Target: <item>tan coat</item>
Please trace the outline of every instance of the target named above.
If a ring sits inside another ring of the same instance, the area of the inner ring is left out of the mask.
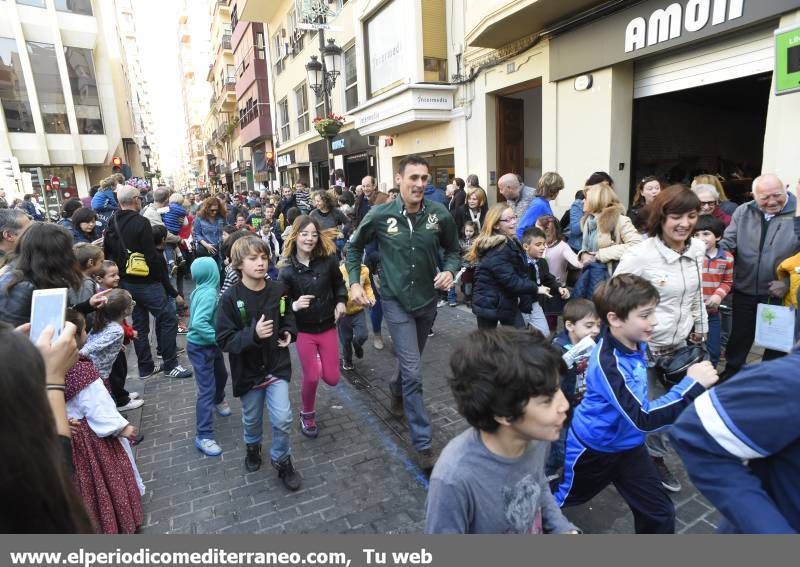
[[[595,257],[596,261],[604,263],[617,262],[621,259],[626,250],[642,241],[642,236],[635,228],[630,218],[621,214],[621,209],[611,207],[602,211],[596,216],[598,225],[598,250]],[[586,215],[581,221],[581,229],[585,231]]]

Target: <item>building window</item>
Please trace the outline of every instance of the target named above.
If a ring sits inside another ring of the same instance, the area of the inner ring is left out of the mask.
[[[358,105],[357,73],[356,58],[356,53],[355,44],[344,51],[344,73],[345,95],[345,109],[350,110]]]
[[[295,89],[296,104],[297,110],[297,118],[298,134],[301,134],[307,131],[309,127],[308,102],[306,83],[303,83]]]
[[[316,96],[316,105],[315,116],[318,118],[325,118],[324,101],[324,95],[321,94]]]
[[[280,74],[284,67],[284,46],[282,41],[283,29],[280,29],[273,37],[273,64],[275,68],[275,73]]]
[[[288,99],[284,97],[279,103],[279,116],[281,127],[281,141],[284,143],[290,139],[289,111],[288,110]]]
[[[16,0],[16,3],[20,5],[24,5],[44,8],[45,6],[45,0]]]
[[[231,16],[231,29],[235,29],[237,24],[238,24],[238,8],[235,4],[232,9]]]
[[[51,215],[58,215],[61,208],[62,203],[68,199],[74,199],[78,196],[76,181],[73,167],[67,166],[52,167],[48,166],[37,167],[33,166],[22,166],[23,170],[31,174],[31,183],[34,193],[43,196],[44,203]],[[52,181],[54,177],[58,177],[59,185],[59,190],[52,189]]]
[[[32,42],[26,43],[34,75],[34,81],[38,95],[41,113],[46,133],[59,134],[69,134],[70,130],[67,117],[66,105],[61,84],[61,80],[56,59],[55,46],[51,44]]]
[[[256,32],[256,41],[255,50],[257,59],[262,60],[266,60],[265,44],[264,39],[264,32]]]
[[[229,64],[226,66],[227,74],[227,84],[230,84],[235,85],[236,82],[235,65]]]
[[[298,19],[295,10],[291,10],[287,15],[287,27],[290,44],[292,48],[292,55],[295,56],[299,54],[303,49],[304,43],[303,43],[305,32],[298,28]]]
[[[55,0],[55,9],[59,11],[91,16],[93,15],[91,3],[91,0]]]
[[[103,134],[104,130],[91,50],[74,47],[65,47],[64,50],[77,121],[79,134]]]
[[[6,38],[0,37],[0,102],[3,108],[5,119],[9,132],[35,132],[35,128],[18,52],[16,40],[12,38]]]

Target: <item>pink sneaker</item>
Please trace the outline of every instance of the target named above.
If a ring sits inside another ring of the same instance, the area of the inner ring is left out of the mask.
[[[312,438],[316,438],[318,435],[318,429],[315,420],[315,412],[310,412],[306,413],[301,411],[300,414],[300,418],[301,432],[307,437]]]

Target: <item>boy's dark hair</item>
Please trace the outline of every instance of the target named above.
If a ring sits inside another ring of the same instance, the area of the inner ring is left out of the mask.
[[[157,246],[161,244],[166,240],[167,236],[167,230],[165,226],[161,225],[156,225],[152,227],[153,240],[155,245]]]
[[[718,238],[722,238],[726,227],[723,221],[720,219],[711,215],[700,215],[694,229],[694,233],[701,231],[708,231],[713,233]]]
[[[252,233],[245,229],[241,229],[243,230],[238,230],[230,235],[226,241],[222,244],[222,253],[224,258],[231,258],[231,251],[233,244],[241,238],[245,236],[252,235]]]
[[[301,210],[297,207],[290,207],[285,213],[285,226],[289,226],[293,225],[294,221],[302,214]]]
[[[544,232],[539,228],[535,226],[531,226],[523,232],[521,242],[524,244],[528,244],[535,238],[542,238],[546,240],[546,236]]]
[[[489,330],[477,330],[468,335],[462,343],[457,346],[450,359],[451,376],[448,380],[459,412],[474,428],[493,433],[500,425],[494,417],[504,417],[513,422],[521,417],[531,397],[554,395],[559,387],[559,378],[562,362],[558,351],[553,348],[539,332],[505,328]]]
[[[639,276],[630,274],[619,274],[600,284],[594,292],[593,301],[602,322],[606,324],[608,313],[614,312],[620,320],[626,320],[631,311],[643,306],[654,304],[658,304],[660,297],[658,291],[650,282]]]
[[[231,235],[241,230],[237,228],[233,225],[226,225],[224,226],[223,227],[223,232],[226,234]]]
[[[98,273],[97,272],[97,277],[101,278],[105,277],[109,269],[113,267],[117,267],[117,265],[114,261],[110,260],[104,260]]]
[[[76,337],[79,338],[82,333],[86,328],[86,320],[84,316],[79,312],[72,308],[67,308],[65,317],[65,321],[73,323],[76,327]]]
[[[103,256],[103,250],[98,246],[87,243],[77,243],[73,248],[76,257],[80,266],[81,270],[85,270],[88,266],[89,260],[94,260],[96,263],[99,258]]]
[[[568,301],[565,305],[563,311],[563,318],[564,322],[568,322],[575,323],[590,315],[596,317],[598,316],[596,307],[590,300],[581,298],[576,298]]]
[[[398,172],[401,176],[404,174],[405,168],[409,165],[423,165],[430,170],[429,164],[422,156],[415,154],[411,154],[401,159],[398,165]]]
[[[478,226],[476,222],[471,220],[466,220],[463,225],[462,232],[463,234],[463,229],[467,227],[467,226],[471,226],[474,230],[474,232],[473,236],[477,236],[479,232]]]

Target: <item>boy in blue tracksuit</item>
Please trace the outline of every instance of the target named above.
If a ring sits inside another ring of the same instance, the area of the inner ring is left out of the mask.
[[[653,313],[660,297],[656,288],[646,280],[638,276],[622,274],[602,283],[597,289],[593,298],[599,315],[605,326],[591,355],[586,375],[586,391],[584,399],[575,411],[567,438],[564,478],[554,497],[560,506],[578,505],[588,501],[610,484],[614,485],[633,512],[636,533],[674,533],[675,511],[672,502],[663,489],[656,469],[644,446],[645,434],[672,424],[683,409],[719,379],[710,362],[702,362],[689,367],[687,377],[658,399],[648,401],[647,382],[646,344],[657,322]]]
[[[673,445],[683,460],[692,482],[725,517],[719,531],[725,533],[800,533],[800,388],[800,350],[796,350],[782,358],[747,367],[723,384],[699,396],[693,405],[682,414],[670,431]]]

